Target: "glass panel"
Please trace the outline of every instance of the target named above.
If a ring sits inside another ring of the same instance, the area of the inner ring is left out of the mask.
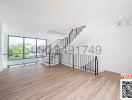
[[[47,40],[37,39],[37,57],[42,57],[42,55],[46,55],[46,41]]]
[[[35,58],[36,56],[36,39],[26,38],[23,40],[25,41],[24,52],[24,58]]]
[[[9,44],[8,46],[9,50],[8,55],[9,53],[9,60],[18,60],[26,58],[30,58],[33,59],[31,58],[41,57],[42,55],[46,55],[46,40],[44,39],[38,39],[28,38],[13,36],[9,36]],[[36,46],[37,43],[37,47]],[[37,52],[36,50],[37,49]]]
[[[19,37],[14,37],[10,36],[9,39],[9,60],[16,60],[23,59],[23,38]]]

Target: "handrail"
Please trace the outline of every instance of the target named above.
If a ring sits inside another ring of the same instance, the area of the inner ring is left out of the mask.
[[[53,45],[55,43],[60,40],[61,40],[63,39],[58,39],[53,42],[48,45]]]
[[[64,39],[58,39],[49,45],[51,48],[50,49],[53,49],[54,47],[51,46],[54,44],[58,41],[60,42],[54,46],[56,46],[61,43],[63,43],[63,41],[65,41],[65,44],[62,45],[63,46],[62,49],[63,49],[73,41],[75,37],[82,31],[82,29],[86,27],[86,25],[84,25],[76,28],[74,28],[70,31],[69,36],[64,38]],[[68,39],[70,39],[68,40]],[[66,40],[67,39],[67,40]],[[50,50],[51,51],[51,50]]]
[[[87,55],[77,54],[59,53],[60,54],[56,56],[58,57],[54,56],[57,54],[54,52],[53,52],[50,54],[49,61],[50,59],[49,63],[49,67],[52,63],[53,65],[58,64],[64,64],[70,66],[74,68],[78,68],[89,72],[90,73],[94,73],[92,74],[98,75],[98,60],[97,56]]]
[[[62,64],[66,64],[70,65],[74,68],[78,68],[82,69],[91,73],[95,73],[93,74],[98,75],[98,60],[97,56],[86,55],[76,54],[62,54]],[[92,57],[95,59],[90,60],[86,58],[93,58]],[[90,64],[85,64],[86,62]]]
[[[66,49],[66,48],[76,37],[82,30],[82,29],[86,27],[84,24],[83,26],[79,27],[76,28],[71,30],[69,34],[69,36],[68,36],[63,39],[58,39],[54,42],[49,45],[50,47],[49,53],[48,56],[48,65],[50,66],[56,64],[66,64],[70,65],[74,68],[78,67],[82,69],[91,73],[95,73],[93,74],[98,75],[98,60],[97,56],[88,55],[74,54],[75,53],[71,54],[63,53],[62,50],[65,49]],[[59,52],[57,51],[55,51],[57,46],[61,46],[59,48]],[[69,57],[70,58],[65,58],[65,57]],[[54,45],[52,48],[53,43]]]
[[[55,51],[57,46],[59,46],[60,50],[59,48],[61,54],[62,50],[66,49],[66,48],[76,37],[82,30],[82,29],[86,27],[86,25],[85,25],[78,27],[74,28],[70,31],[69,35],[63,39],[58,39],[53,42],[49,45],[48,44],[49,48],[49,50],[47,47],[48,55],[46,56],[49,56],[49,58],[53,51],[54,52],[58,52],[56,51]],[[43,58],[42,57],[42,59],[43,59]],[[50,61],[50,58],[49,59]],[[50,64],[49,63],[49,65],[50,65]]]

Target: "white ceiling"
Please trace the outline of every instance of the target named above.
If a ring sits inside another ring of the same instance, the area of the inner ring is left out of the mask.
[[[99,20],[111,18],[116,18],[120,16],[130,16],[131,18],[132,8],[132,0],[0,0],[0,20],[1,20],[3,24],[8,25],[14,27],[19,30],[25,30],[46,32],[53,31],[63,33],[67,33],[73,27],[81,25],[87,24],[98,21]]]

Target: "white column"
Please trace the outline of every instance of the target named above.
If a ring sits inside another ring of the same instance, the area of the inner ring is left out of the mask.
[[[0,21],[0,70],[1,72],[3,68],[3,64],[2,61],[3,63],[2,58],[2,23]]]

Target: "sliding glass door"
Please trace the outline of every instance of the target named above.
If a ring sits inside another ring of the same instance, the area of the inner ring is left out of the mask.
[[[8,36],[8,59],[10,60],[14,60],[27,59],[38,58],[42,57],[42,54],[46,54],[46,49],[47,43],[46,39],[30,38],[24,37],[12,36]]]
[[[24,58],[35,58],[36,56],[36,39],[28,38],[24,38]]]
[[[19,37],[10,36],[8,41],[9,41],[8,49],[9,47],[8,56],[9,60],[16,60],[23,59],[23,38]]]
[[[37,39],[37,57],[42,57],[42,55],[46,55],[46,41],[42,39]]]

